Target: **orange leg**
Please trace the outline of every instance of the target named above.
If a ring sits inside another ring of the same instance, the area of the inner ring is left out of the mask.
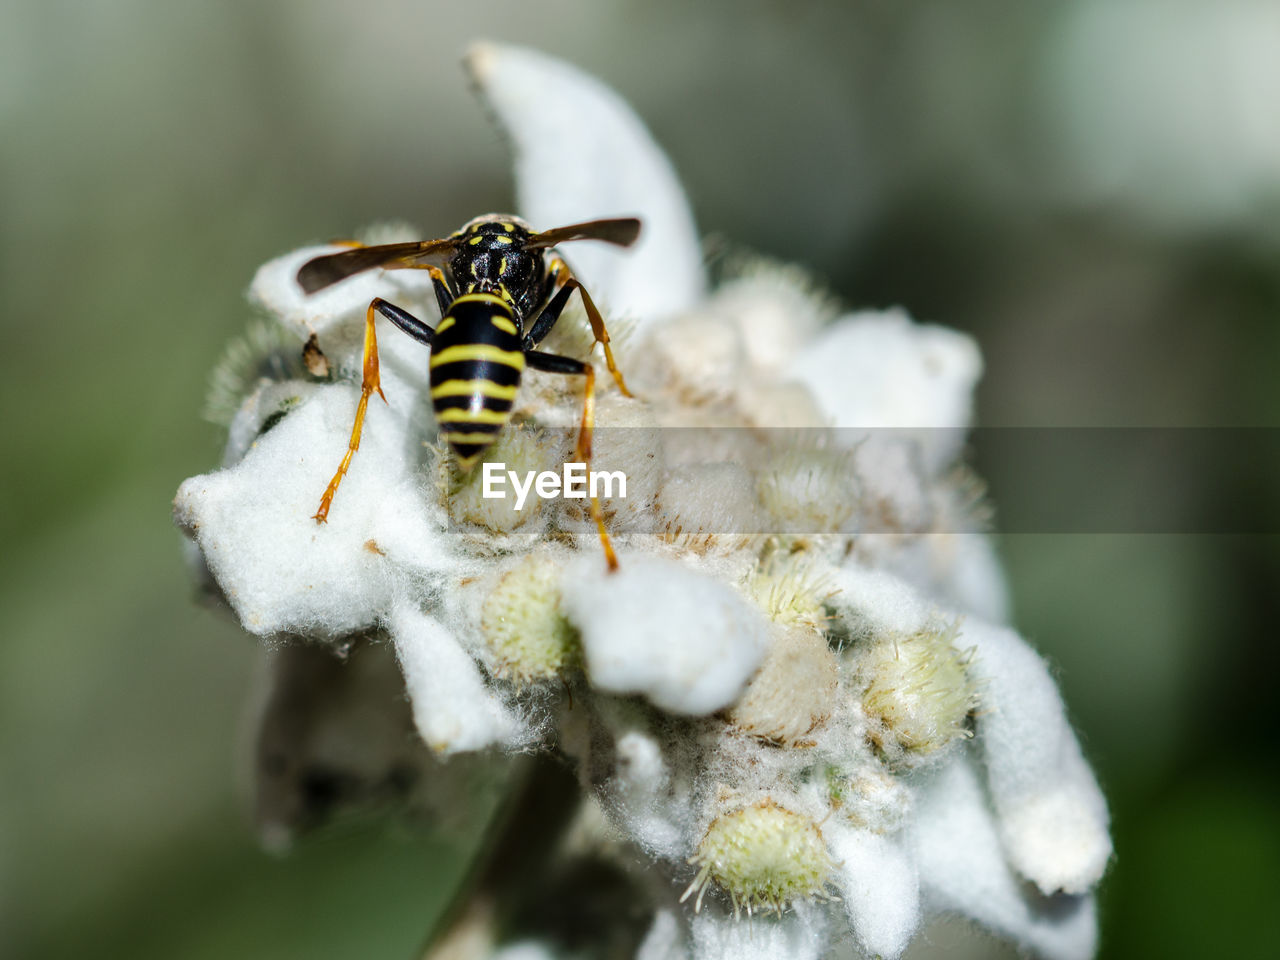
[[[578,440],[575,447],[575,461],[584,463],[590,478],[593,438],[595,406],[595,377],[593,368],[588,363],[585,367],[585,394],[583,411]],[[596,524],[602,547],[604,551],[609,572],[614,572],[620,567],[605,525],[602,510],[597,496],[590,495],[591,515]]]
[[[427,270],[433,282],[434,291],[436,296],[442,319],[447,314],[454,297],[444,273],[438,266],[431,264],[410,264],[408,268]]]
[[[355,453],[358,449],[369,398],[375,390],[387,402],[380,385],[379,366],[375,324],[376,311],[385,302],[376,297],[370,304],[367,311],[363,359],[363,373],[361,394],[347,450],[336,472],[324,492],[317,512],[313,515],[313,519],[320,523],[326,522],[328,513],[334,497]]]
[[[578,291],[581,297],[596,341],[602,345],[608,369],[623,395],[629,397],[633,396],[616,364],[610,345],[610,339],[601,314],[584,286],[572,274],[566,262],[561,257],[553,257],[548,268],[555,277],[558,288],[569,284]]]
[[[583,375],[585,379],[585,390],[583,412],[574,453],[574,462],[585,463],[589,477],[591,466],[595,412],[595,379],[594,368],[588,363],[574,359],[527,349],[525,353],[526,362],[530,368],[548,372],[569,375]],[[595,522],[610,573],[618,570],[618,561],[605,525],[603,514],[598,498],[591,495],[591,516]]]

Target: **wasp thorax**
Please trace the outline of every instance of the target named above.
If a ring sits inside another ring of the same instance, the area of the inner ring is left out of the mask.
[[[480,215],[470,220],[459,229],[458,234],[465,234],[478,233],[483,234],[504,233],[519,234],[527,237],[531,232],[530,224],[514,214],[494,212]]]

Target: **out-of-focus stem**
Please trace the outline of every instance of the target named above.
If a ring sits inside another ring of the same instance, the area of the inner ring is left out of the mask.
[[[485,960],[529,895],[538,893],[540,878],[546,878],[556,849],[576,813],[580,802],[580,787],[573,773],[558,755],[543,754],[523,761],[514,787],[488,830],[488,838],[452,901],[428,939],[421,954],[421,960]]]

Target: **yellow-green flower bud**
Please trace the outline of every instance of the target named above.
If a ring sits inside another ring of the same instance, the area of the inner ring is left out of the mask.
[[[900,749],[923,756],[969,734],[965,721],[977,704],[975,685],[967,670],[969,653],[954,646],[959,633],[959,621],[945,626],[930,627],[910,636],[886,635],[875,638],[861,654],[857,670],[866,685],[861,699],[866,713],[874,725],[870,737],[880,748],[892,753]]]
[[[780,911],[793,900],[823,897],[833,864],[818,825],[808,817],[789,810],[769,799],[722,815],[712,822],[690,861],[701,868],[682,899],[697,893],[696,909],[700,909],[705,890],[712,881],[729,895],[736,912],[745,906],[749,914],[757,910]]]
[[[481,630],[492,657],[492,669],[496,675],[523,684],[562,675],[576,666],[581,658],[577,631],[564,616],[560,607],[559,568],[544,555],[535,554],[527,557],[505,574],[483,603],[481,610]]]

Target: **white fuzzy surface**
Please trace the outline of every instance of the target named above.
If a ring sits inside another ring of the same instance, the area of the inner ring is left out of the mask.
[[[824,911],[807,904],[802,904],[778,917],[756,917],[749,924],[708,911],[694,917],[691,927],[694,960],[817,960],[826,953],[828,920]]]
[[[830,577],[837,590],[831,602],[864,630],[877,633],[911,634],[923,629],[928,623],[933,606],[904,581],[885,571],[856,566],[847,566],[831,572]]]
[[[752,367],[761,372],[773,375],[781,373],[798,351],[832,319],[829,304],[808,290],[808,280],[795,270],[758,268],[745,275],[731,280],[717,289],[705,306],[715,315],[722,316],[739,331],[742,346]]]
[[[602,244],[573,244],[565,255],[592,292],[615,312],[645,322],[692,307],[703,295],[705,286],[700,245],[691,212],[672,166],[637,115],[613,90],[569,64],[533,50],[485,43],[472,47],[467,65],[514,144],[517,194],[521,214],[538,230],[601,217],[644,215],[641,238],[624,256]]]
[[[916,324],[901,310],[856,313],[841,319],[800,350],[788,368],[792,377],[807,384],[832,426],[846,428],[841,439],[850,446],[866,436],[868,429],[910,430],[914,428],[929,469],[934,472],[953,460],[960,453],[972,415],[972,392],[982,372],[981,356],[971,337],[942,327]]]
[[[408,602],[399,602],[391,611],[387,623],[405,679],[406,689],[412,701],[414,721],[420,734],[429,747],[442,754],[479,750],[493,745],[515,746],[529,738],[529,730],[487,686],[478,666],[443,625]]]
[[[188,479],[180,488],[174,502],[175,519],[197,541],[211,570],[246,629],[261,636],[296,632],[333,640],[372,626],[393,597],[396,584],[384,556],[368,545],[393,515],[398,523],[424,532],[431,527],[423,500],[412,492],[413,450],[407,448],[403,425],[389,410],[367,419],[364,439],[324,525],[311,518],[346,446],[339,438],[349,429],[358,392],[346,385],[318,389],[251,447],[241,462],[228,469]]]
[[[563,603],[568,618],[581,630],[588,677],[595,688],[615,693],[641,693],[657,706],[679,714],[706,715],[726,707],[736,699],[764,657],[770,632],[764,617],[727,585],[672,561],[640,555],[626,555],[618,572],[610,574],[599,561],[578,565],[577,574],[565,578]]]
[[[1014,631],[972,617],[964,619],[957,645],[976,649],[969,666],[980,700],[977,741],[987,768],[992,798],[1009,858],[1015,868],[1045,892],[1081,893],[1091,888],[1101,876],[1112,853],[1106,802],[1067,719],[1063,702],[1043,660]],[[840,591],[832,601],[868,633],[911,634],[925,627],[938,609],[904,582],[884,571],[854,567],[839,570],[832,576]]]
[[[734,462],[684,464],[675,466],[667,473],[662,491],[660,519],[664,527],[672,531],[679,530],[687,534],[734,534],[759,530],[761,525],[759,502],[755,492],[753,478],[745,468]]]
[[[381,297],[399,306],[425,321],[434,324],[438,311],[429,274],[421,270],[373,270],[359,273],[315,293],[307,295],[296,282],[297,270],[311,258],[348,249],[339,245],[310,246],[282,255],[260,267],[249,288],[249,299],[272,314],[278,322],[296,336],[300,348],[313,333],[330,364],[358,376],[361,370],[367,308],[374,297]],[[382,391],[393,411],[407,417],[419,406],[427,381],[428,348],[408,337],[380,315],[376,320]]]
[[[1077,740],[1067,720],[1062,700],[1043,660],[1011,630],[970,621],[964,627],[963,642],[977,647],[971,668],[980,685],[985,708],[978,718],[981,746],[1004,846],[1014,867],[1046,893],[1084,893],[1099,880],[1112,853],[1107,805],[1095,778],[1083,757]]]
[[[938,772],[919,797],[919,809],[911,837],[925,903],[934,912],[952,912],[967,916],[1033,950],[1048,960],[1087,960],[1095,953],[1097,936],[1095,904],[1092,895],[1044,898],[1030,892],[1008,864],[991,814],[985,803],[979,778],[970,762],[962,755]]]
[[[895,838],[835,822],[826,825],[823,829],[831,854],[838,864],[835,882],[859,943],[868,955],[892,960],[902,954],[919,925],[921,916],[916,868],[912,853]]]
[[[1002,568],[992,539],[985,534],[973,532],[924,534],[908,540],[892,534],[865,534],[857,539],[858,561],[868,568],[876,568],[897,577],[924,597],[936,602],[939,607],[994,623],[1008,623],[1010,618],[1010,602]]]
[[[661,910],[655,914],[652,924],[636,954],[636,960],[687,960],[688,956],[679,920],[672,910]]]
[[[990,537],[979,533],[938,534],[927,538],[930,548],[936,580],[943,581],[940,590],[943,599],[963,613],[970,613],[990,623],[1005,624],[1010,619],[1010,602],[1007,586],[994,543]]]
[[[683,801],[689,790],[682,784],[672,791],[671,775],[659,741],[647,733],[632,729],[619,735],[616,745],[615,776],[606,785],[606,797],[610,808],[632,838],[652,856],[677,861],[686,859],[691,849],[689,825],[692,819]]]

